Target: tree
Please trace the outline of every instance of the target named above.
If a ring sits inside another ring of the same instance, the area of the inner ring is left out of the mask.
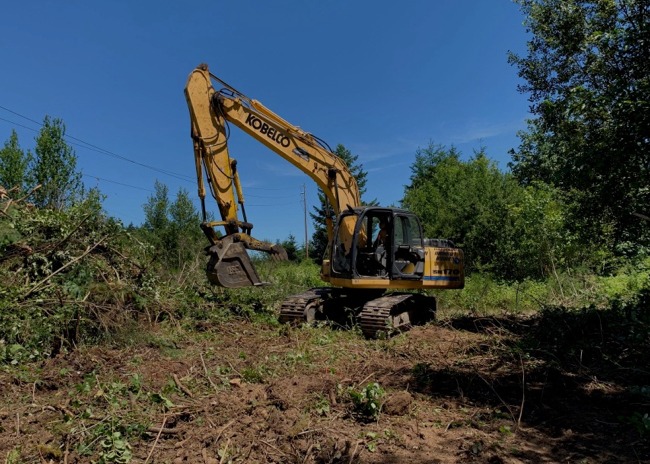
[[[320,263],[328,245],[328,240],[326,222],[326,218],[332,215],[331,207],[328,211],[325,193],[320,188],[318,194],[319,202],[319,206],[314,206],[313,210],[310,214],[314,230],[310,244],[309,255],[318,263]],[[357,162],[358,156],[353,154],[341,144],[338,144],[334,150],[334,154],[343,160],[347,165],[349,170],[356,180],[361,197],[366,192],[367,172],[363,169],[363,165]],[[369,204],[376,203],[374,201]]]
[[[533,117],[528,123],[528,129],[520,133],[521,144],[512,154],[511,168],[516,177],[525,184],[538,180],[548,183],[569,194],[573,206],[572,223],[587,237],[598,237],[614,245],[629,241],[650,246],[650,226],[639,218],[650,213],[650,0],[517,0],[526,18],[525,23],[531,35],[526,56],[510,54],[509,59],[526,83],[520,86],[520,91],[529,95]]]
[[[546,184],[536,183],[526,187],[521,187],[511,174],[500,171],[495,163],[488,158],[483,147],[465,162],[457,148],[431,144],[417,151],[409,184],[406,188],[402,204],[420,217],[426,237],[451,239],[465,251],[467,271],[484,270],[504,279],[520,279],[528,277],[545,277],[565,263],[574,262],[577,254],[566,228],[566,207],[557,191]]]
[[[557,274],[558,270],[574,267],[580,263],[594,260],[595,250],[586,247],[578,242],[567,226],[568,208],[562,198],[562,194],[548,184],[534,182],[527,186],[515,188],[507,206],[507,224],[499,241],[498,256],[494,260],[500,262],[501,275],[516,279],[544,277]]]
[[[200,221],[199,214],[190,199],[187,190],[180,188],[173,203],[170,203],[168,189],[166,185],[156,180],[154,186],[154,194],[148,198],[147,202],[143,207],[145,218],[143,228],[149,232],[150,238],[159,254],[168,266],[175,268],[180,268],[188,261],[193,259],[200,248],[199,243],[202,239],[203,235],[199,227]]]
[[[65,141],[65,125],[62,120],[45,116],[43,125],[36,138],[35,158],[32,163],[30,170],[30,180],[35,185],[40,185],[39,189],[33,193],[33,202],[40,207],[47,207],[59,210],[65,209],[82,198],[84,194],[83,185],[81,181],[81,173],[76,170],[77,159],[73,149]]]
[[[169,212],[169,206],[168,187],[164,184],[156,180],[154,186],[154,194],[148,197],[147,202],[143,207],[145,215],[145,221],[143,225],[144,228],[154,234],[160,237],[160,232],[164,231],[168,228],[169,222],[168,214]]]
[[[293,234],[289,234],[289,236],[284,241],[280,242],[278,241],[277,243],[282,246],[287,253],[288,261],[299,261],[304,259],[304,248],[297,244],[296,238]]]
[[[411,168],[412,174],[402,202],[403,206],[417,214],[423,223],[424,232],[427,237],[450,239],[464,249],[469,270],[479,268],[501,272],[502,263],[497,259],[507,225],[507,216],[508,204],[513,192],[517,186],[512,177],[499,171],[495,163],[487,159],[484,149],[478,150],[470,160],[464,162],[460,158],[460,152],[454,147],[449,148],[439,145],[429,144],[427,148],[417,150],[415,161]]]
[[[170,238],[169,249],[170,256],[175,255],[174,261],[175,266],[180,267],[186,262],[193,259],[201,248],[198,245],[204,236],[199,227],[200,222],[200,217],[198,212],[191,201],[187,190],[182,188],[178,190],[175,200],[169,207],[169,233]]]
[[[169,265],[169,252],[171,240],[170,231],[169,204],[168,187],[163,183],[156,180],[154,186],[154,194],[148,197],[147,202],[143,206],[145,220],[143,224],[143,228],[148,234],[148,240],[153,244],[156,256],[165,261]]]
[[[31,157],[31,152],[25,153],[21,148],[18,141],[18,136],[15,130],[12,130],[10,137],[5,143],[4,147],[0,151],[0,186],[4,187],[8,190],[14,187],[18,187],[20,191],[25,191],[27,187],[27,172]]]
[[[198,226],[201,222],[197,211],[190,199],[188,191],[184,188],[180,188],[173,203],[169,206],[169,213],[171,222],[176,230],[177,229],[181,235],[190,236],[196,232],[202,236],[200,229]]]

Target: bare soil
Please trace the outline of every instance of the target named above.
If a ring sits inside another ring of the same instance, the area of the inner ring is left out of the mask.
[[[247,321],[185,327],[170,324],[127,332],[110,343],[79,348],[39,363],[4,367],[0,371],[0,463],[51,463],[122,462],[155,463],[462,463],[650,463],[650,442],[634,422],[649,408],[647,351],[619,353],[614,336],[589,320],[558,320],[542,315],[526,318],[458,318],[430,324],[386,340],[366,340],[359,333],[322,327],[291,328]],[[376,382],[385,393],[379,400],[380,412],[376,419],[355,407],[350,394]]]

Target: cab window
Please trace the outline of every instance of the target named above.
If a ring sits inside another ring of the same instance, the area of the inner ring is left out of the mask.
[[[395,244],[398,248],[400,245],[417,246],[422,246],[422,238],[418,222],[411,217],[407,216],[398,216],[395,218],[394,229],[394,236]]]

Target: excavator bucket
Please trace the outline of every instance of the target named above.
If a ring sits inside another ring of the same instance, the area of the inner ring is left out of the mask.
[[[223,240],[207,249],[210,257],[206,270],[209,281],[216,285],[228,288],[238,288],[252,286],[263,285],[242,242],[231,242]]]
[[[240,288],[250,286],[255,286],[266,285],[260,279],[255,269],[247,252],[247,242],[235,241],[231,235],[221,238],[215,245],[208,247],[207,252],[210,257],[206,270],[209,281],[214,284],[222,287],[231,288]],[[267,249],[259,250],[269,253],[273,260],[287,260],[286,252],[282,247],[274,246]]]

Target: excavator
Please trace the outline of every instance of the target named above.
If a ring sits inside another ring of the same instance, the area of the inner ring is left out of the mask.
[[[209,242],[206,252],[209,257],[206,272],[210,282],[218,286],[230,288],[264,285],[256,271],[247,250],[263,252],[278,260],[286,260],[286,253],[282,247],[254,238],[252,234],[253,224],[247,220],[243,191],[235,159],[229,155],[229,137],[232,124],[309,176],[326,196],[328,247],[321,266],[321,279],[329,285],[288,297],[281,305],[279,320],[284,323],[296,323],[327,319],[337,321],[352,315],[368,338],[403,330],[433,319],[436,309],[436,299],[423,291],[434,289],[461,289],[464,285],[464,252],[449,240],[424,238],[418,216],[404,209],[363,205],[357,183],[348,166],[324,141],[285,120],[256,100],[249,98],[211,73],[204,63],[190,72],[185,89],[191,122],[191,134],[203,222],[201,227]],[[205,203],[206,182],[218,206],[221,220],[209,221]],[[223,234],[216,231],[223,226]]]

